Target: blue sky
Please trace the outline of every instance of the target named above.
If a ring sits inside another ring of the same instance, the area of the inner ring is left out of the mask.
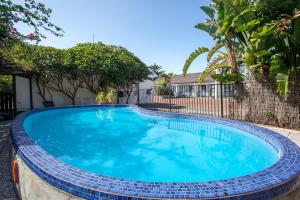
[[[67,48],[82,42],[91,42],[94,34],[96,41],[100,41],[107,44],[121,45],[134,53],[143,61],[148,65],[155,63],[164,67],[164,70],[178,74],[182,73],[182,67],[186,59],[191,52],[198,47],[203,46],[211,47],[213,43],[212,39],[205,33],[193,27],[198,22],[202,22],[206,19],[206,15],[200,10],[200,6],[209,4],[209,0],[39,0],[53,10],[51,21],[62,28],[65,32],[63,37],[55,37],[46,33],[47,39],[42,40],[41,44],[61,48]],[[205,56],[200,56],[191,67],[189,72],[197,72],[203,70],[207,64]],[[21,26],[21,30],[27,32],[31,30],[26,27]]]

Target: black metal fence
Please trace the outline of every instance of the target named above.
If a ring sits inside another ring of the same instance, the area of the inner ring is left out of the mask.
[[[192,114],[207,115],[228,118],[244,120],[247,112],[247,106],[246,102],[240,103],[234,97],[234,86],[231,84],[204,84],[202,85],[172,85],[164,87],[155,87],[151,89],[139,90],[138,95],[138,104],[143,107],[149,109],[166,112],[172,112]]]
[[[15,98],[13,94],[9,92],[0,92],[0,115],[4,117],[5,118],[10,118],[14,116],[15,114]]]

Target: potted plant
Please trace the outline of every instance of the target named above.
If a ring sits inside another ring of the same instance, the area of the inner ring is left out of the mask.
[[[98,103],[99,104],[103,104],[107,103],[107,98],[105,92],[101,91],[99,91],[96,97],[96,99]]]
[[[116,101],[117,98],[116,93],[112,90],[111,89],[109,93],[108,91],[107,97],[106,95],[108,102],[109,103],[113,104],[117,102]]]

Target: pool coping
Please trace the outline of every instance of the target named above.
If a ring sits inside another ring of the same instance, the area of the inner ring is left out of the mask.
[[[49,184],[72,195],[82,198],[91,199],[126,199],[130,198],[135,199],[197,199],[201,198],[210,199],[220,199],[224,198],[229,199],[268,199],[285,193],[296,188],[300,177],[300,150],[297,145],[287,138],[273,131],[245,122],[240,121],[207,116],[150,111],[134,105],[122,105],[101,105],[73,106],[61,107],[38,109],[21,114],[16,117],[11,126],[11,136],[13,144],[17,154],[34,173]],[[55,158],[33,142],[23,128],[23,122],[25,118],[34,113],[50,110],[59,109],[85,107],[102,107],[105,106],[112,106],[116,107],[129,106],[141,113],[146,115],[197,120],[206,120],[246,131],[259,137],[272,145],[282,155],[279,161],[270,167],[256,173],[240,177],[217,181],[180,183],[146,182],[130,180],[105,176],[87,172],[73,167]]]

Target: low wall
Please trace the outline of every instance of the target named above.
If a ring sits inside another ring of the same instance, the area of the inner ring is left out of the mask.
[[[31,105],[30,104],[30,94],[29,79],[21,77],[16,76],[16,101],[17,111],[25,111],[30,110]],[[76,105],[95,104],[96,104],[95,95],[88,90],[84,88],[80,88],[78,91],[75,99]],[[72,105],[72,101],[63,94],[58,92],[51,91],[51,93],[52,99],[56,107],[57,106],[61,106]],[[39,96],[37,87],[36,82],[33,78],[32,81],[32,92],[33,108],[43,108],[43,99]],[[47,99],[51,101],[51,98],[49,94],[47,94]]]
[[[52,186],[45,182],[39,177],[34,173],[29,168],[21,159],[18,155],[15,154],[15,150],[12,146],[12,160],[16,158],[18,165],[19,181],[20,182],[16,183],[16,187],[18,194],[19,198],[22,200],[74,200],[80,199],[82,198],[75,197],[60,190]]]
[[[31,109],[30,94],[30,82],[28,78],[16,76],[16,103],[17,111],[27,111]],[[97,103],[96,99],[96,95],[91,92],[85,88],[80,88],[76,94],[75,103],[77,105],[84,105],[95,104]],[[46,95],[47,100],[53,100],[55,106],[63,106],[72,105],[71,100],[65,95],[59,92],[54,91],[50,91],[51,95],[47,92]],[[43,100],[38,93],[38,88],[35,79],[32,79],[32,92],[33,108],[43,108]],[[146,80],[138,84],[140,89],[145,90],[153,87],[153,82],[149,80]],[[128,103],[131,104],[137,104],[137,91],[133,90],[130,96]],[[120,98],[119,99],[119,104],[125,104],[127,97],[125,96]],[[67,82],[64,84],[68,84]]]

